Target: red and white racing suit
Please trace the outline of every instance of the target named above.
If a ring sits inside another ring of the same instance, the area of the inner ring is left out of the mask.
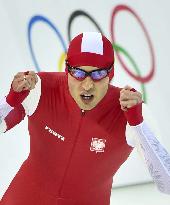
[[[121,110],[119,101],[120,89],[109,84],[108,92],[95,108],[89,111],[82,111],[71,96],[68,89],[67,76],[65,73],[40,72],[38,75],[38,82],[35,88],[28,93],[23,101],[13,106],[9,105],[9,98],[4,98],[0,104],[0,114],[1,118],[0,131],[4,133],[19,123],[27,114],[28,118],[28,128],[30,136],[30,152],[28,158],[26,159],[5,193],[1,201],[1,205],[86,205],[109,205],[112,185],[113,177],[121,165],[125,162],[132,151],[132,144],[125,134],[127,129],[133,129],[142,148],[148,167],[153,166],[153,170],[150,170],[151,174],[159,189],[166,193],[170,193],[170,166],[165,159],[170,159],[168,154],[159,142],[150,131],[139,112],[139,106],[131,108],[126,114]],[[156,170],[160,176],[159,181],[152,171]],[[153,143],[157,143],[159,150],[154,147]],[[161,156],[164,151],[164,157]]]

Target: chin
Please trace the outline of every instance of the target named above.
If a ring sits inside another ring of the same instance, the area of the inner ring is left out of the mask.
[[[90,110],[94,108],[95,107],[97,106],[95,105],[84,105],[80,106],[82,110]]]
[[[96,108],[97,103],[93,101],[95,101],[94,99],[92,102],[86,103],[81,100],[81,97],[77,102],[78,105],[80,109],[85,110],[90,110],[94,108],[95,106]]]

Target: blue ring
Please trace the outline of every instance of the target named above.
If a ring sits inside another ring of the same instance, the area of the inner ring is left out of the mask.
[[[45,23],[52,28],[52,29],[57,35],[60,40],[63,47],[65,54],[67,51],[67,47],[58,29],[46,18],[42,16],[38,15],[34,16],[33,16],[30,21],[28,27],[28,43],[32,58],[36,68],[38,72],[41,70],[39,65],[36,59],[35,53],[34,53],[32,44],[31,35],[31,30],[33,26],[33,24],[39,21],[41,21]]]

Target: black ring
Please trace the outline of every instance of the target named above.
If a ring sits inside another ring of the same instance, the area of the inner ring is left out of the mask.
[[[76,17],[80,16],[84,16],[88,18],[97,28],[100,33],[103,34],[103,32],[99,25],[98,24],[89,14],[84,11],[80,10],[77,10],[75,11],[70,15],[68,23],[68,39],[70,43],[71,39],[71,26]]]

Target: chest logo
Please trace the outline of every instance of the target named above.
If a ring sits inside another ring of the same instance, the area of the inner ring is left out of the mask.
[[[59,134],[57,133],[53,130],[47,126],[45,126],[45,130],[46,130],[51,134],[55,136],[59,139],[63,141],[65,140],[65,138]]]
[[[100,152],[104,152],[106,140],[105,139],[93,138],[92,138],[90,150],[93,151],[97,152],[96,153]]]

